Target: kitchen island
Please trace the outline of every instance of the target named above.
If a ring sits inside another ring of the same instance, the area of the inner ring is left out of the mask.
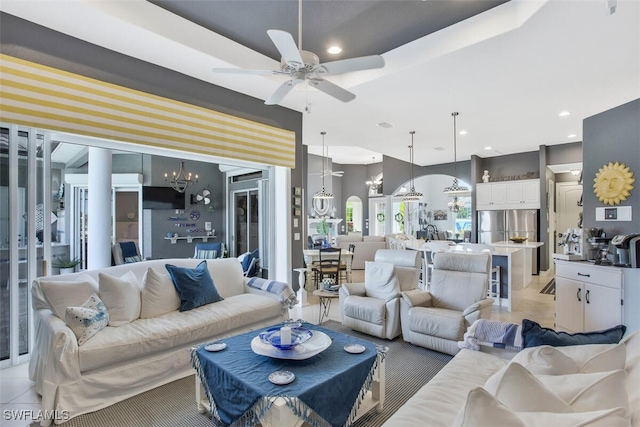
[[[497,248],[521,248],[525,253],[525,265],[523,279],[524,287],[528,287],[532,280],[533,268],[533,262],[537,263],[537,249],[545,244],[541,242],[526,241],[522,243],[515,243],[511,241],[497,241],[489,244]]]
[[[531,254],[520,245],[513,247],[500,247],[494,246],[495,250],[492,253],[492,266],[500,266],[501,288],[501,301],[496,301],[496,304],[507,307],[508,311],[512,311],[518,305],[522,298],[522,290],[528,285],[531,280],[530,267],[531,269],[531,262],[527,263],[528,258],[530,261]],[[423,252],[423,259],[430,251],[417,242],[412,242],[405,247],[410,250],[417,250]],[[449,248],[449,251],[463,251],[462,246],[452,244]],[[424,271],[422,277],[428,277],[428,272]],[[426,267],[425,263],[422,264]]]

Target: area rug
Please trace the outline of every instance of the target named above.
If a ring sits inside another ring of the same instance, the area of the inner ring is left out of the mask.
[[[539,292],[542,294],[556,295],[555,294],[555,279],[551,279],[551,281]]]
[[[198,413],[195,402],[195,376],[190,376],[138,395],[98,411],[76,417],[63,425],[67,427],[189,427],[212,426],[211,416]],[[403,341],[401,337],[391,341],[380,339],[349,330],[337,322],[329,320],[323,323],[323,326],[336,331],[356,336],[388,347],[386,363],[386,399],[382,413],[371,412],[365,415],[354,423],[353,427],[376,427],[381,425],[420,388],[425,384],[451,360],[451,356],[412,345]]]

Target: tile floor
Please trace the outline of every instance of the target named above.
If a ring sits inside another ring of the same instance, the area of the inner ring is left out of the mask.
[[[2,412],[0,423],[1,427],[24,427],[32,424],[31,414],[36,415],[40,407],[40,398],[34,390],[34,383],[28,379],[28,363],[17,366],[0,370],[0,408]],[[492,318],[497,320],[520,323],[525,317],[538,322],[544,327],[554,327],[555,317],[555,309],[554,296],[540,294],[540,290],[548,283],[552,276],[534,276],[532,283],[523,292],[524,302],[512,312],[494,305]],[[310,292],[308,296],[308,306],[291,309],[290,316],[296,320],[301,318],[312,323],[318,323],[320,308],[317,298]],[[340,322],[340,317],[338,300],[336,298],[331,306],[328,318]],[[353,282],[363,281],[364,271],[355,271],[353,275]],[[22,415],[22,420],[15,419],[15,414]]]

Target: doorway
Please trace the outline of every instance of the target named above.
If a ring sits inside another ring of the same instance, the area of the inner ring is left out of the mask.
[[[555,234],[557,239],[558,233],[564,233],[569,228],[580,228],[580,217],[582,213],[582,208],[579,204],[582,198],[583,186],[574,182],[566,183],[556,183],[556,230]]]
[[[346,202],[345,212],[346,230],[347,234],[354,233],[358,233],[362,234],[363,210],[363,205],[362,201],[359,197],[355,196],[350,196]]]

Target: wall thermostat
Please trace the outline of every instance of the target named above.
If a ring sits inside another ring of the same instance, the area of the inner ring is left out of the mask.
[[[632,221],[632,206],[621,206],[619,207],[596,207],[596,221]]]

